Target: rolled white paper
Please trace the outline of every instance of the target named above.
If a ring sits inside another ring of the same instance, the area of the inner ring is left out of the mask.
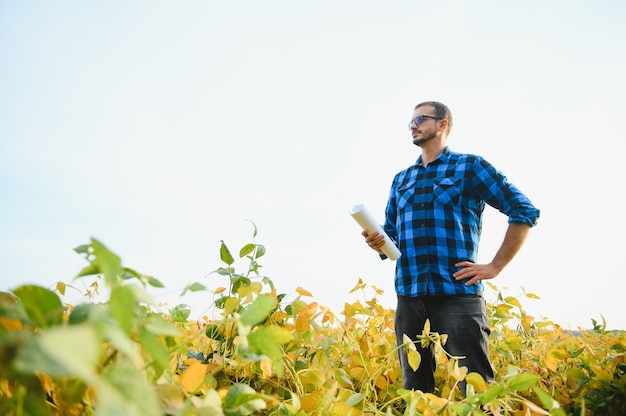
[[[368,231],[369,234],[376,232],[384,236],[385,242],[381,249],[381,251],[391,260],[397,260],[401,255],[400,251],[378,223],[366,207],[362,204],[358,204],[351,209],[350,214],[363,229]]]

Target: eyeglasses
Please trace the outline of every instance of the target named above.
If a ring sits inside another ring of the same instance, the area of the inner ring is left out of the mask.
[[[412,127],[413,124],[417,127],[421,124],[423,123],[424,119],[429,118],[427,119],[442,120],[445,118],[440,117],[425,115],[419,115],[408,124],[408,127],[410,131]]]

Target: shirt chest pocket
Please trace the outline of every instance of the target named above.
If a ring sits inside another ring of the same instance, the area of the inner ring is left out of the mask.
[[[433,187],[433,194],[435,203],[446,205],[455,205],[459,204],[463,189],[462,186],[462,178],[443,178],[443,179],[436,181]]]
[[[412,180],[400,185],[397,189],[397,208],[401,211],[408,205],[410,206],[413,202],[415,191],[416,184],[416,180]]]

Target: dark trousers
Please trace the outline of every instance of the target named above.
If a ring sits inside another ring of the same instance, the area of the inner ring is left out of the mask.
[[[398,345],[403,344],[403,333],[415,341],[422,332],[426,319],[430,320],[431,331],[449,335],[444,348],[450,355],[466,357],[459,360],[459,366],[468,366],[468,372],[477,372],[487,381],[493,380],[494,374],[489,358],[488,338],[490,333],[486,312],[486,303],[482,295],[464,295],[460,296],[398,297],[395,322],[395,332]],[[399,348],[399,356],[403,379],[403,385],[405,389],[420,390],[424,392],[433,392],[435,387],[434,383],[435,361],[434,350],[432,344],[424,350],[417,341],[416,347],[422,358],[419,368],[415,372],[410,366],[403,348]],[[464,392],[465,382],[460,385]]]

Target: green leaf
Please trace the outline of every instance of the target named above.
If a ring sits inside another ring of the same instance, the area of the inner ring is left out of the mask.
[[[29,391],[24,401],[24,414],[28,415],[47,416],[53,416],[48,406],[47,402],[44,398],[44,395],[39,395],[30,391]]]
[[[191,284],[186,286],[180,296],[181,296],[185,295],[188,291],[195,292],[202,291],[207,289],[207,287],[197,282],[195,282]]]
[[[133,284],[127,286],[132,292],[137,302],[146,304],[151,305],[156,305],[152,297],[146,290],[143,286]]]
[[[120,271],[120,276],[123,280],[127,280],[133,278],[138,279],[142,284],[146,283],[153,287],[159,288],[163,288],[165,286],[159,280],[151,276],[140,273],[135,270],[130,268],[125,267]]]
[[[498,397],[502,395],[506,395],[508,391],[505,387],[499,384],[495,384],[491,386],[486,392],[480,394],[481,400],[481,404],[486,404],[491,402]]]
[[[551,414],[561,414],[562,410],[559,403],[554,398],[550,396],[550,394],[546,392],[538,386],[533,386],[533,390],[546,410],[550,411]]]
[[[234,268],[230,267],[228,268],[218,268],[218,269],[214,271],[219,274],[224,276],[228,276],[232,274],[234,274],[235,271]]]
[[[40,328],[46,328],[62,324],[64,310],[60,299],[57,294],[45,288],[33,285],[24,285],[12,291],[21,301],[25,311],[28,317],[34,324]]]
[[[207,325],[207,326],[205,330],[205,335],[209,338],[220,341],[225,339],[224,338],[220,332],[219,326],[215,324]]]
[[[118,281],[118,277],[122,269],[121,264],[121,260],[117,255],[112,252],[98,240],[91,238],[92,243],[93,253],[95,257],[95,261],[100,271],[105,277],[105,281],[111,286],[119,284]]]
[[[260,327],[259,329],[266,333],[272,340],[274,342],[278,344],[283,345],[293,340],[293,336],[289,330],[280,326],[276,325],[270,325],[268,326]]]
[[[175,336],[180,336],[181,332],[174,324],[165,319],[162,315],[156,314],[152,314],[147,317],[145,325],[145,329],[150,332],[156,335]]]
[[[448,405],[454,412],[453,414],[460,416],[464,416],[472,414],[472,410],[475,408],[471,405],[466,403],[451,403]]]
[[[109,303],[109,307],[111,315],[117,322],[120,327],[126,334],[130,334],[135,323],[135,314],[137,303],[137,301],[133,292],[128,286],[117,286],[112,289]]]
[[[163,283],[159,280],[151,276],[149,276],[143,275],[144,278],[150,286],[157,288],[163,288],[165,287]]]
[[[17,319],[25,322],[28,318],[28,316],[24,308],[24,304],[20,301],[18,297],[8,292],[0,292],[0,316],[5,317],[11,319]]]
[[[84,244],[74,248],[75,253],[83,254],[86,257],[90,255],[91,244]]]
[[[290,332],[284,328],[274,325],[269,326],[263,326],[247,335],[248,342],[251,349],[254,353],[265,356],[270,359],[278,376],[282,378],[283,370],[283,353],[280,346],[291,341],[293,338]]]
[[[258,232],[256,224],[252,221],[250,220],[246,220],[249,221],[253,226],[253,234],[252,238],[254,239],[257,235],[257,230]]]
[[[535,375],[528,373],[521,373],[508,378],[505,383],[508,388],[514,391],[521,391],[528,390],[537,383],[538,377]]]
[[[97,395],[104,399],[97,401],[96,412],[98,416],[117,416],[121,415],[128,416],[162,415],[162,412],[155,391],[149,384],[140,370],[136,369],[129,361],[118,360],[103,373],[104,379],[98,383]]]
[[[211,389],[201,398],[197,397],[197,400],[193,402],[195,405],[190,401],[186,401],[186,405],[192,405],[187,412],[186,408],[175,414],[182,416],[225,416],[222,407],[222,400],[217,390]]]
[[[239,257],[242,258],[247,255],[253,252],[256,246],[255,244],[251,243],[249,243],[240,249]]]
[[[170,312],[172,321],[177,322],[186,322],[190,314],[191,310],[188,305],[184,304],[178,304],[180,305],[176,305],[173,309],[170,309]]]
[[[90,325],[85,324],[66,327],[59,327],[43,330],[36,336],[31,338],[25,347],[20,350],[16,365],[20,370],[28,373],[37,372],[43,372],[55,377],[77,377],[88,383],[94,383],[97,379],[96,368],[100,351],[100,341],[94,328]]]
[[[232,289],[231,289],[233,293],[237,293],[241,287],[245,287],[250,286],[251,282],[252,283],[251,279],[241,275],[236,275],[232,277],[231,278],[231,285]]]
[[[119,275],[123,280],[127,280],[133,278],[137,278],[138,280],[142,280],[142,275],[138,272],[133,269],[129,268],[122,268]]]
[[[283,372],[282,351],[279,343],[275,342],[269,334],[263,329],[266,327],[260,327],[259,329],[247,335],[249,346],[255,355],[246,357],[248,359],[255,361],[261,360],[264,356],[271,360],[275,370],[278,376],[281,377]]]
[[[136,344],[131,338],[109,319],[104,320],[105,318],[103,315],[102,319],[97,321],[90,316],[90,321],[94,324],[95,322],[95,328],[100,338],[109,342],[122,353],[130,357],[134,357],[138,355],[138,349],[136,349]]]
[[[158,339],[154,334],[146,330],[142,330],[139,334],[139,342],[144,350],[144,351],[148,353],[162,369],[168,368],[169,364],[170,355],[168,350]]]
[[[242,312],[240,320],[242,324],[251,326],[263,322],[277,306],[277,300],[272,296],[268,294],[261,294]]]
[[[220,256],[221,260],[230,266],[234,263],[234,259],[231,254],[229,250],[223,240],[221,240],[220,252]]]
[[[207,289],[206,286],[196,282],[195,282],[189,286],[189,290],[192,292],[202,291]]]
[[[78,324],[82,323],[90,319],[94,314],[100,312],[95,310],[103,308],[99,305],[91,303],[85,303],[77,305],[73,308],[69,318],[69,322],[71,325]]]
[[[261,257],[266,253],[266,249],[263,245],[258,244],[256,245],[257,249],[257,250],[255,254],[255,259],[257,259]]]
[[[273,289],[274,291],[274,285],[272,280],[268,277],[263,277],[262,280],[263,283],[268,285],[272,291]],[[284,294],[279,294],[277,297],[279,302],[287,295],[283,293]]]
[[[352,394],[352,396],[348,398],[347,402],[346,400],[346,405],[350,406],[354,406],[361,402],[363,400],[364,396],[364,394],[362,393],[354,393],[356,394]]]
[[[227,416],[244,416],[256,413],[260,410],[266,408],[266,403],[262,398],[263,396],[256,393],[250,386],[243,384],[234,384],[229,389],[224,400],[224,414]]]
[[[95,275],[100,273],[100,269],[98,265],[96,263],[92,263],[87,266],[86,266],[76,275],[76,279],[77,278],[85,276]]]

